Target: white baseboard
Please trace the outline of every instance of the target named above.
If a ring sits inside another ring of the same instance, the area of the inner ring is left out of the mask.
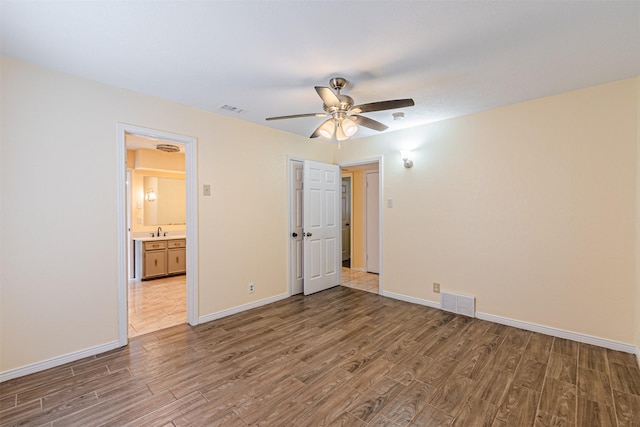
[[[501,324],[552,336],[606,348],[638,355],[638,349],[633,345],[580,333],[573,332],[551,327],[536,324],[512,319],[480,312],[476,312],[476,317],[479,319]]]
[[[640,367],[640,349],[633,345],[588,335],[521,321],[485,313],[476,312],[475,318],[501,324],[556,337],[566,339],[628,353],[635,354]],[[386,291],[382,291],[381,295],[387,297],[434,308],[441,309],[440,303],[401,294]]]
[[[109,351],[122,346],[117,340],[109,343],[103,344],[79,351],[56,357],[50,359],[0,373],[0,383],[16,378],[59,366],[85,358]]]
[[[55,367],[87,357],[93,356],[123,346],[117,341],[108,343],[60,356],[40,362],[3,372],[0,372],[0,383],[6,381]],[[290,296],[287,292],[279,295],[250,303],[205,316],[199,317],[199,323],[203,323],[228,316],[234,314],[284,299]]]
[[[383,290],[379,295],[387,297],[394,299],[421,305],[430,307],[432,308],[441,309],[440,303],[414,297],[409,296],[402,294],[386,291]]]
[[[598,346],[628,353],[635,354],[640,367],[640,349],[633,345],[564,330],[535,324],[512,319],[480,312],[476,312],[476,318],[543,334]],[[34,373],[109,351],[122,346],[118,341],[108,343],[64,355],[0,373],[0,383]],[[272,303],[289,297],[289,293],[283,293],[275,296],[200,317],[199,324],[204,323]],[[380,294],[381,296],[438,309],[441,309],[440,303],[383,290]]]
[[[251,303],[245,304],[225,310],[203,316],[199,317],[199,324],[205,323],[211,321],[225,317],[245,311],[250,309],[259,307],[268,304],[290,297],[290,293],[284,293],[275,296],[253,302]]]

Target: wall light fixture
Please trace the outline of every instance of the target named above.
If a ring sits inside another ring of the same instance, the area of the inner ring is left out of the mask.
[[[402,150],[401,153],[401,157],[405,168],[410,168],[413,166],[412,153],[411,151]]]
[[[151,202],[153,202],[157,200],[157,196],[153,189],[154,188],[148,188],[145,193],[145,200]]]

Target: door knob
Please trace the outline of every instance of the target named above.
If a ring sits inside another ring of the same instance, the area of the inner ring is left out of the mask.
[[[294,238],[298,236],[299,235],[295,232],[293,232],[292,234],[292,238],[293,236]]]
[[[313,235],[311,234],[313,233],[309,232],[305,234],[307,237],[311,237]]]

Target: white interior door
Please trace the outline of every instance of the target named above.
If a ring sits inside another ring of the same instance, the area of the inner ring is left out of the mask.
[[[324,290],[338,285],[340,281],[341,257],[341,233],[340,204],[341,176],[339,166],[305,160],[303,166],[303,198],[304,202],[303,213],[304,237],[304,294],[306,295]]]
[[[365,229],[366,267],[366,272],[379,273],[379,172],[365,172],[366,183],[365,204]]]
[[[290,173],[290,233],[290,253],[291,261],[290,276],[292,295],[298,294],[303,292],[303,266],[304,262],[303,253],[303,162],[291,160]]]

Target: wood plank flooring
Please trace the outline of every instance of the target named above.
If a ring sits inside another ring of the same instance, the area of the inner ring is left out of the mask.
[[[145,281],[130,281],[128,288],[128,334],[129,338],[163,329],[168,327],[186,323],[186,275],[181,275]],[[378,275],[354,270],[347,268],[342,268],[342,281],[341,285],[374,293],[378,293],[379,286]]]
[[[131,339],[126,347],[0,384],[0,426],[40,426],[374,426],[640,426],[640,369],[631,355],[452,314],[341,286],[308,297],[298,296],[195,327],[180,325]]]

